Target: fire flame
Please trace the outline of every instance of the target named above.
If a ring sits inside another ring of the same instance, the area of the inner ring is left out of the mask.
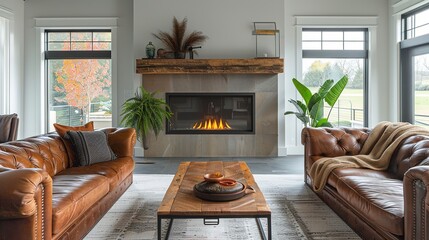
[[[213,119],[208,119],[197,122],[194,124],[193,129],[200,130],[227,130],[232,129],[228,124],[228,123],[220,118],[219,120]]]

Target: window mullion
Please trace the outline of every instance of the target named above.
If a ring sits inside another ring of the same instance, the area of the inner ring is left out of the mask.
[[[47,51],[45,54],[45,58],[46,60],[53,59],[110,59],[111,57],[111,51]]]
[[[302,53],[303,58],[367,58],[368,56],[368,51],[366,50],[303,50],[303,55]]]

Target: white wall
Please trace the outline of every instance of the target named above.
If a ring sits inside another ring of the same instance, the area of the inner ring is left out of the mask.
[[[218,0],[214,1],[210,0],[159,0],[155,1],[151,0],[134,0],[134,53],[135,58],[141,58],[145,57],[145,47],[148,42],[152,41],[157,49],[164,46],[151,34],[161,30],[169,32],[172,26],[172,22],[174,15],[179,21],[186,17],[188,18],[188,31],[201,31],[210,38],[202,45],[202,49],[198,49],[198,55],[194,58],[254,58],[256,45],[255,38],[252,34],[253,26],[253,22],[276,22],[278,30],[280,28],[281,49],[285,49],[283,38],[284,33],[283,29],[284,19],[284,0],[272,0],[268,1],[252,0]],[[279,125],[279,144],[284,145],[284,126],[283,119]],[[284,97],[282,93],[279,98],[279,118],[283,116],[284,102]],[[279,86],[282,90],[284,85],[283,74],[279,74]],[[135,78],[137,83],[142,77],[136,74]],[[283,57],[283,51],[280,56]]]
[[[253,22],[258,21],[272,21],[277,22],[279,30],[283,28],[283,0],[272,0],[268,1],[252,0],[236,0],[232,1],[228,0],[159,0],[155,1],[151,0],[134,0],[134,29],[135,57],[140,58],[145,57],[145,46],[151,40],[158,49],[163,45],[151,35],[161,30],[170,32],[172,22],[174,15],[179,21],[186,17],[188,18],[188,31],[192,31],[196,30],[201,31],[209,38],[198,51],[199,55],[195,58],[251,58],[255,57],[255,36],[252,35],[253,26]]]
[[[68,17],[118,17],[117,40],[117,47],[118,51],[117,56],[118,61],[117,70],[117,82],[113,82],[113,126],[118,126],[120,107],[134,89],[133,82],[134,63],[133,46],[133,4],[132,0],[67,0],[30,0],[25,2],[25,50],[26,54],[25,61],[25,118],[23,122],[25,126],[24,130],[26,136],[36,135],[45,132],[42,111],[44,107],[43,96],[44,83],[40,76],[40,65],[37,64],[42,54],[37,50],[41,47],[36,45],[39,41],[40,36],[36,35],[35,22],[35,18]]]
[[[135,59],[145,57],[144,48],[149,41],[153,41],[157,48],[161,46],[151,34],[161,30],[170,30],[173,15],[179,18],[188,17],[188,29],[201,31],[210,37],[200,50],[198,58],[249,58],[254,57],[255,40],[252,34],[252,21],[277,21],[281,30],[281,43],[282,55],[285,59],[285,74],[279,76],[279,148],[281,156],[287,149],[290,154],[300,147],[300,126],[293,117],[283,117],[283,112],[291,107],[286,99],[297,97],[290,79],[299,75],[297,70],[296,35],[295,16],[313,15],[318,16],[378,16],[376,46],[378,54],[376,61],[377,68],[372,70],[376,77],[370,79],[370,127],[380,120],[394,120],[396,105],[391,103],[397,83],[392,72],[396,71],[391,60],[394,44],[389,39],[392,35],[392,24],[389,25],[391,6],[398,0],[322,0],[275,0],[269,1],[247,0],[219,0],[215,1],[207,0],[133,0],[78,0],[27,0],[25,4],[25,62],[19,66],[25,65],[25,93],[19,96],[25,96],[25,111],[22,125],[25,125],[25,136],[40,134],[43,129],[41,111],[43,107],[40,92],[43,87],[34,65],[40,53],[36,52],[35,39],[34,18],[39,17],[119,17],[118,40],[118,81],[114,95],[114,124],[117,124],[121,104],[134,93],[136,87],[140,85],[141,76],[135,74]],[[1,5],[6,4],[18,9],[22,17],[22,3],[18,0],[0,0]]]
[[[379,121],[386,120],[390,117],[390,105],[389,92],[386,91],[386,86],[390,86],[390,81],[388,67],[389,51],[387,42],[389,34],[388,27],[388,0],[362,0],[358,1],[352,0],[302,0],[298,2],[294,0],[285,0],[285,47],[285,90],[284,94],[286,100],[290,98],[297,98],[295,88],[290,80],[301,75],[301,69],[298,69],[297,62],[301,60],[297,58],[296,43],[297,36],[295,16],[377,16],[376,37],[376,45],[372,45],[372,51],[377,50],[377,55],[375,61],[369,64],[378,67],[370,69],[372,78],[369,81],[370,96],[369,97],[369,121],[370,127]],[[296,119],[291,116],[288,116],[281,121],[285,122],[286,130],[285,140],[288,154],[302,154],[302,147],[300,141],[300,132],[303,124],[297,123]],[[293,106],[286,102],[286,109],[293,110]],[[341,28],[341,21],[337,24]]]
[[[400,30],[401,18],[401,14],[405,13],[421,6],[429,3],[429,0],[389,0],[389,28],[390,32],[389,39],[389,49],[391,53],[389,64],[391,80],[391,84],[389,90],[391,94],[390,99],[391,103],[390,110],[391,110],[390,119],[393,121],[400,121],[400,95],[399,91],[400,83],[400,73],[399,56],[400,52],[399,47],[399,43],[401,40]]]
[[[24,118],[23,104],[24,94],[23,88],[24,84],[24,49],[23,45],[24,33],[24,1],[20,0],[0,0],[0,8],[8,12],[12,12],[12,19],[10,19],[11,28],[10,31],[12,34],[10,42],[10,62],[11,66],[10,71],[10,105],[9,107],[10,113],[17,113],[21,120]],[[21,122],[19,128],[19,133],[18,137],[21,138],[23,133],[22,122]]]

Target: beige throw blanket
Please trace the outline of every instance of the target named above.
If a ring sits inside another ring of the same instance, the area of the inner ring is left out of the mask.
[[[388,168],[391,157],[398,145],[406,138],[413,135],[429,135],[429,131],[424,128],[406,123],[379,122],[370,133],[361,150],[359,155],[349,156],[343,156],[331,158],[328,157],[317,160],[312,166],[309,173],[312,179],[313,188],[316,192],[320,192],[324,187],[327,181],[329,175],[335,168],[366,168],[376,170],[385,170]]]

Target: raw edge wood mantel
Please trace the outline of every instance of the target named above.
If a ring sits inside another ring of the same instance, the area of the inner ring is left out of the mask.
[[[280,58],[257,58],[253,59],[136,59],[136,73],[141,74],[150,74],[154,75],[161,74],[274,74],[283,73],[284,60]]]

